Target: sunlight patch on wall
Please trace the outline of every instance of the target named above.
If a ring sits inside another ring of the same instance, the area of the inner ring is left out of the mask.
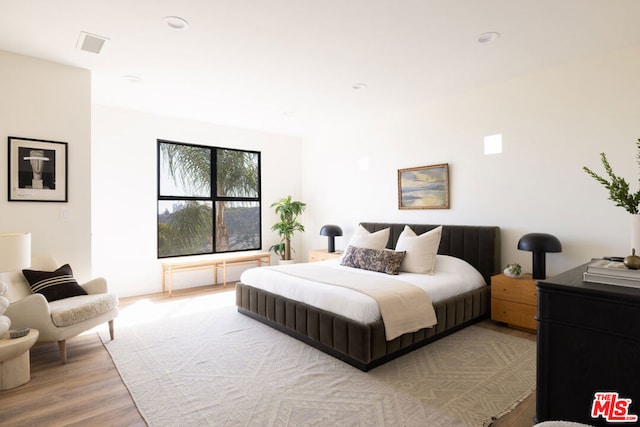
[[[358,163],[359,165],[359,170],[363,172],[364,172],[369,170],[369,159],[368,157],[364,157],[364,158],[359,159]]]
[[[494,135],[489,135],[484,137],[484,154],[487,155],[494,154],[498,154],[502,153],[502,134],[496,134]]]

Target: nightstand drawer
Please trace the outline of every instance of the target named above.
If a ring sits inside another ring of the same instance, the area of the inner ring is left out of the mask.
[[[515,301],[520,302],[522,293],[519,286],[512,286],[505,283],[501,282],[496,283],[496,281],[492,279],[491,293],[491,297],[510,301]]]
[[[537,323],[535,319],[536,311],[536,306],[496,299],[491,299],[491,307],[492,319],[500,322],[535,330],[537,327]]]
[[[338,251],[329,253],[326,249],[322,250],[318,249],[316,250],[310,250],[308,254],[308,261],[311,262],[323,261],[326,260],[339,258],[342,254],[342,251]]]
[[[525,281],[522,285],[521,289],[520,302],[536,306],[537,304],[537,288],[534,282]]]
[[[311,262],[315,262],[325,260],[326,258],[314,251],[310,251],[309,253],[309,257],[308,261]]]
[[[530,274],[524,274],[521,279],[516,279],[507,277],[503,274],[499,274],[491,277],[491,318],[496,321],[506,323],[511,326],[516,326],[533,330],[537,330],[537,324],[535,317],[537,310],[537,288]]]
[[[534,280],[531,279],[531,275],[528,274],[519,279],[509,278],[503,275],[497,275],[492,277],[491,282],[491,294],[492,298],[496,298],[511,301],[534,305],[537,305],[537,289]]]

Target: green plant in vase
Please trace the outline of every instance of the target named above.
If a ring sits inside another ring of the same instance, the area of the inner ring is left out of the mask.
[[[522,271],[521,265],[517,263],[510,263],[512,264],[508,264],[504,271],[505,276],[512,278],[520,278]]]
[[[629,183],[623,178],[616,175],[613,171],[604,152],[599,154],[606,173],[610,179],[610,181],[598,174],[594,172],[584,165],[583,170],[606,188],[609,193],[609,200],[612,200],[616,205],[621,207],[631,214],[638,214],[638,206],[640,203],[640,190],[634,193],[630,192]],[[638,152],[636,158],[640,167],[640,139],[637,140],[636,145]]]
[[[609,200],[613,201],[615,205],[624,208],[627,212],[631,214],[631,222],[630,245],[631,250],[640,250],[640,217],[638,207],[640,203],[640,190],[635,192],[631,192],[628,182],[623,178],[618,176],[614,173],[605,153],[600,153],[602,163],[609,180],[602,176],[594,172],[589,168],[584,165],[583,170],[606,188],[609,193]],[[636,143],[637,151],[636,160],[640,167],[640,138]]]

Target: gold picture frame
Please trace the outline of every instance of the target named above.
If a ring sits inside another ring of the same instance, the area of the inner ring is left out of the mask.
[[[449,209],[449,168],[448,163],[402,169],[398,169],[398,209]]]

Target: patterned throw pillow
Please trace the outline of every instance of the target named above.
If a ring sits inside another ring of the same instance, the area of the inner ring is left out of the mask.
[[[52,272],[31,270],[23,270],[23,274],[27,280],[33,293],[42,293],[49,302],[66,298],[83,295],[87,295],[87,293],[77,282],[73,276],[72,270],[68,263]]]
[[[353,246],[348,246],[341,261],[341,265],[361,269],[385,273],[392,275],[397,275],[399,271],[402,261],[405,255],[405,251],[395,251],[384,249],[377,249],[361,248]]]

